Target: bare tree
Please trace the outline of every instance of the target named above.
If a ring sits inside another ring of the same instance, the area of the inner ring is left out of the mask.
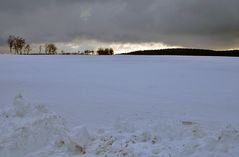
[[[12,53],[12,48],[13,50],[15,36],[10,35],[7,41],[8,42],[9,50],[10,48],[10,53]]]
[[[26,45],[26,43],[25,39],[21,38],[22,37],[17,37],[16,41],[16,45],[17,51],[18,53],[22,54],[24,46]]]
[[[56,54],[57,52],[57,46],[56,48],[55,44],[51,43],[50,44],[46,44],[45,47],[45,52],[52,55],[52,54]]]
[[[29,44],[27,44],[24,49],[24,52],[28,54],[30,54],[28,53],[32,50]]]
[[[97,50],[97,54],[100,55],[104,55],[104,49],[102,48],[100,48]]]
[[[108,55],[114,55],[114,52],[113,48],[110,48],[108,53],[110,54]]]
[[[42,46],[40,44],[39,48],[39,52],[40,54],[42,50]]]
[[[26,44],[26,43],[25,39],[24,39],[20,37],[16,37],[12,36],[11,39],[9,37],[9,42],[10,44],[9,45],[10,49],[14,49],[16,54],[22,54],[22,52]]]
[[[48,44],[46,44],[44,45],[45,49],[45,52],[47,55],[48,51]]]

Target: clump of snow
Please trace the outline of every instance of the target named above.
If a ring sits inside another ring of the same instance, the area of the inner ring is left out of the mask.
[[[91,138],[89,133],[86,127],[83,127],[79,126],[74,128],[73,129],[71,136],[76,142],[82,146],[86,147],[86,146],[90,144]]]
[[[19,94],[14,100],[13,104],[7,108],[0,111],[0,157],[61,157],[88,156],[92,157],[96,156],[119,157],[187,157],[207,156],[223,157],[227,156],[234,157],[238,157],[239,153],[239,131],[238,127],[229,125],[216,130],[212,128],[203,126],[200,123],[188,121],[173,121],[165,120],[159,121],[155,124],[152,124],[147,127],[136,127],[131,123],[121,120],[117,120],[115,126],[92,130],[88,130],[86,127],[80,126],[70,129],[67,126],[63,118],[55,113],[50,112],[42,105],[34,105],[29,103]]]

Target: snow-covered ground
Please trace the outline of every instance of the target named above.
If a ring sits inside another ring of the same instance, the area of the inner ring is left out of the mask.
[[[132,56],[111,56],[107,57],[95,56],[20,56],[0,55],[0,157],[38,157],[85,156],[89,157],[100,156],[156,157],[219,156],[239,156],[239,58],[212,57]]]

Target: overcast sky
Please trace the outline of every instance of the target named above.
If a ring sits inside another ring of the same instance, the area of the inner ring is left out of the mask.
[[[73,50],[89,48],[95,49],[100,46],[111,46],[119,50],[136,49],[152,49],[171,46],[189,47],[219,49],[239,48],[239,0],[0,0],[0,44],[2,48],[6,43],[6,39],[10,34],[22,36],[29,42],[37,44],[49,42],[55,42],[62,50]]]

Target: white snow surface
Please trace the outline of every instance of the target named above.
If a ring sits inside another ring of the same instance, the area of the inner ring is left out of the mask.
[[[72,157],[79,156],[92,157],[99,156],[118,157],[197,157],[201,156],[212,157],[239,157],[239,82],[239,58],[211,57],[179,57],[119,56],[104,57],[88,56],[22,56],[0,55],[0,157]]]

